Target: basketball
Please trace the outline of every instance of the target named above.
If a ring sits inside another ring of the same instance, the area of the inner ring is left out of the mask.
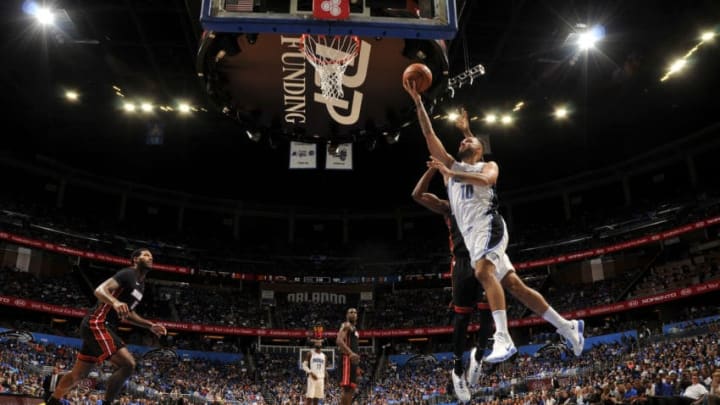
[[[431,86],[432,82],[432,73],[430,69],[424,64],[420,63],[413,63],[406,68],[403,73],[403,82],[406,80],[415,82],[415,87],[418,92],[421,93],[427,90]]]

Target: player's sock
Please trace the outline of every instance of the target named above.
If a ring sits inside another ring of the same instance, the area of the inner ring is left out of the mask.
[[[570,327],[570,322],[559,314],[553,308],[549,306],[547,310],[542,315],[542,317],[558,329]]]
[[[496,327],[496,332],[504,333],[507,334],[508,332],[507,317],[506,310],[496,310],[492,312],[492,316]]]

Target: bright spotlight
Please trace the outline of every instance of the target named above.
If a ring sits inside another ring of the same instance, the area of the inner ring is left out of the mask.
[[[704,41],[708,41],[712,40],[715,36],[715,32],[709,31],[708,32],[704,32],[701,37],[701,40]]]
[[[454,122],[459,116],[460,115],[456,112],[450,112],[447,117],[448,121]]]
[[[133,112],[136,110],[136,106],[132,103],[126,103],[123,105],[123,109],[127,112]]]
[[[152,104],[145,102],[140,105],[142,111],[147,113],[151,112],[153,108]]]
[[[681,58],[682,59],[678,59],[672,63],[669,69],[669,73],[674,73],[679,71],[683,69],[686,65],[687,61],[685,59]]]
[[[486,123],[491,124],[492,124],[496,123],[498,119],[496,115],[494,114],[489,114],[485,116],[485,119]]]
[[[50,9],[45,7],[38,7],[34,12],[35,17],[40,24],[45,26],[53,24],[55,19],[54,15]]]
[[[598,25],[593,27],[587,31],[583,32],[578,35],[577,44],[580,50],[585,51],[595,47],[596,43],[604,37],[605,31],[603,27]]]
[[[504,125],[508,125],[512,123],[513,121],[513,117],[508,114],[501,116],[501,123]]]
[[[185,114],[189,113],[191,110],[191,108],[189,104],[185,103],[181,103],[178,105],[178,109],[180,113]]]
[[[75,91],[69,90],[65,92],[65,96],[68,101],[74,102],[78,100],[79,98],[79,94]]]
[[[554,115],[556,119],[563,119],[567,118],[569,112],[568,111],[566,107],[557,107],[554,112]]]

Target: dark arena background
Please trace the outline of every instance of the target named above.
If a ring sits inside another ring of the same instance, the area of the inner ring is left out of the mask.
[[[81,320],[96,303],[95,288],[129,263],[131,252],[146,246],[155,258],[137,314],[168,329],[162,337],[127,322],[116,328],[136,362],[117,399],[121,404],[309,404],[301,358],[320,338],[329,368],[323,404],[341,404],[342,355],[335,340],[348,308],[358,308],[360,375],[352,404],[459,404],[453,385],[453,319],[448,231],[442,217],[416,204],[411,196],[430,156],[413,104],[400,79],[407,65],[422,62],[433,72],[433,84],[422,96],[434,130],[453,156],[463,138],[455,123],[462,108],[466,108],[471,131],[486,143],[486,159],[499,163],[496,191],[509,236],[507,252],[521,278],[566,319],[584,319],[584,352],[577,358],[553,327],[506,292],[509,331],[519,354],[495,366],[486,366],[468,403],[506,405],[714,404],[720,391],[720,102],[720,3],[716,1],[351,0],[332,22],[318,16],[321,0],[75,0],[36,1],[2,0],[2,133],[0,161],[0,404],[44,403],[62,375],[72,370],[81,346]],[[301,45],[304,35],[357,36],[360,46],[344,73],[338,98],[324,98],[320,75]],[[105,361],[65,395],[64,403],[101,405],[115,366]],[[493,347],[478,336],[482,324],[475,313],[468,329],[465,363],[473,346]],[[434,179],[429,192],[448,198],[441,181]]]

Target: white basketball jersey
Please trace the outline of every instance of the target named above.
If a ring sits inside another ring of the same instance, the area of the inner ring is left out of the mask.
[[[489,211],[497,209],[497,200],[493,186],[480,186],[469,183],[464,183],[460,180],[454,177],[448,183],[448,194],[452,212],[463,235],[471,231],[473,226],[482,223],[482,218]],[[465,172],[473,172],[478,173],[482,171],[486,163],[482,161],[474,164],[469,164],[455,161],[450,170]]]
[[[309,366],[311,370],[317,377],[322,379],[325,377],[326,365],[326,356],[323,352],[318,353],[314,350],[312,350],[310,359]]]

